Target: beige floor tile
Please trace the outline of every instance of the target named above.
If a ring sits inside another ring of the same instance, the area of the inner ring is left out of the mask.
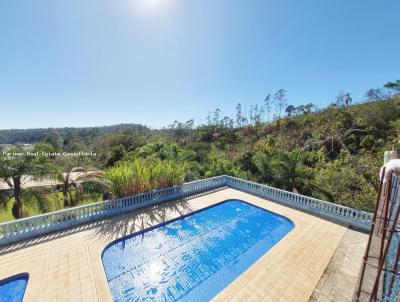
[[[295,228],[224,290],[213,299],[217,301],[307,301],[321,277],[344,233],[346,228],[323,219],[269,201],[246,193],[231,189],[224,189],[187,200],[174,202],[178,206],[179,211],[170,210],[165,204],[154,207],[164,212],[157,221],[150,221],[146,214],[154,210],[151,208],[128,213],[71,230],[66,234],[62,232],[38,238],[34,244],[15,245],[0,249],[0,279],[22,272],[30,272],[30,279],[26,290],[25,301],[111,301],[111,295],[105,275],[101,259],[101,254],[107,244],[120,237],[142,229],[191,212],[227,199],[241,199],[287,217],[295,223]]]

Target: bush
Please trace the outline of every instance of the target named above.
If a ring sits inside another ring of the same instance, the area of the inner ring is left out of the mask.
[[[136,159],[131,162],[124,161],[109,169],[105,173],[105,178],[110,181],[110,186],[113,193],[116,197],[132,196],[138,193],[149,191],[153,189],[168,187],[182,183],[184,179],[186,170],[186,162],[180,163],[168,160],[162,160],[155,158],[149,159]]]

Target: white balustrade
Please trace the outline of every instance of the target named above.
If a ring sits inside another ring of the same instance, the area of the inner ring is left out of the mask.
[[[251,193],[252,194],[281,203],[288,206],[306,211],[319,216],[330,219],[337,222],[366,231],[370,229],[372,218],[372,214],[364,211],[358,210],[344,206],[306,196],[282,190],[264,185],[228,176],[226,176],[226,185],[236,189]]]
[[[25,218],[0,224],[0,246],[31,238],[56,231],[68,229],[75,226],[120,214],[126,212],[152,205],[197,194],[220,187],[227,186],[296,208],[350,226],[365,230],[369,230],[371,224],[372,214],[362,211],[309,197],[293,193],[233,177],[227,176],[216,177],[187,183],[177,186],[152,191],[118,199],[104,201],[82,206],[71,208],[49,213]]]

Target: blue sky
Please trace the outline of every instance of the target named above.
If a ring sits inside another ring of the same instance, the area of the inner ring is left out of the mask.
[[[67,126],[97,126],[131,122],[157,127],[166,126],[175,120],[183,121],[193,118],[204,121],[208,111],[220,108],[225,114],[233,114],[235,105],[240,101],[245,107],[256,103],[261,104],[266,95],[282,88],[287,90],[289,103],[296,105],[310,101],[321,107],[330,103],[339,91],[351,91],[355,101],[362,100],[366,90],[400,78],[400,40],[396,37],[400,28],[400,1],[344,0],[291,0],[84,0],[5,0],[0,3],[0,129]]]

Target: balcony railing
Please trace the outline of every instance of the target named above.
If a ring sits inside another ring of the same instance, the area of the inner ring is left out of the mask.
[[[272,200],[287,206],[302,210],[309,213],[329,219],[335,222],[341,223],[348,226],[365,231],[369,230],[371,226],[372,214],[367,212],[329,202],[279,189],[265,185],[260,184],[232,177],[226,176],[226,185],[230,187],[256,195],[266,199]]]
[[[353,227],[363,230],[370,230],[372,214],[362,211],[286,191],[228,176],[219,176],[212,178],[195,181],[172,187],[139,194],[129,197],[104,201],[82,206],[70,208],[54,212],[25,218],[0,224],[0,246],[2,246],[53,232],[68,229],[83,224],[106,218],[141,208],[177,199],[191,196],[225,186],[240,190],[289,206]]]

